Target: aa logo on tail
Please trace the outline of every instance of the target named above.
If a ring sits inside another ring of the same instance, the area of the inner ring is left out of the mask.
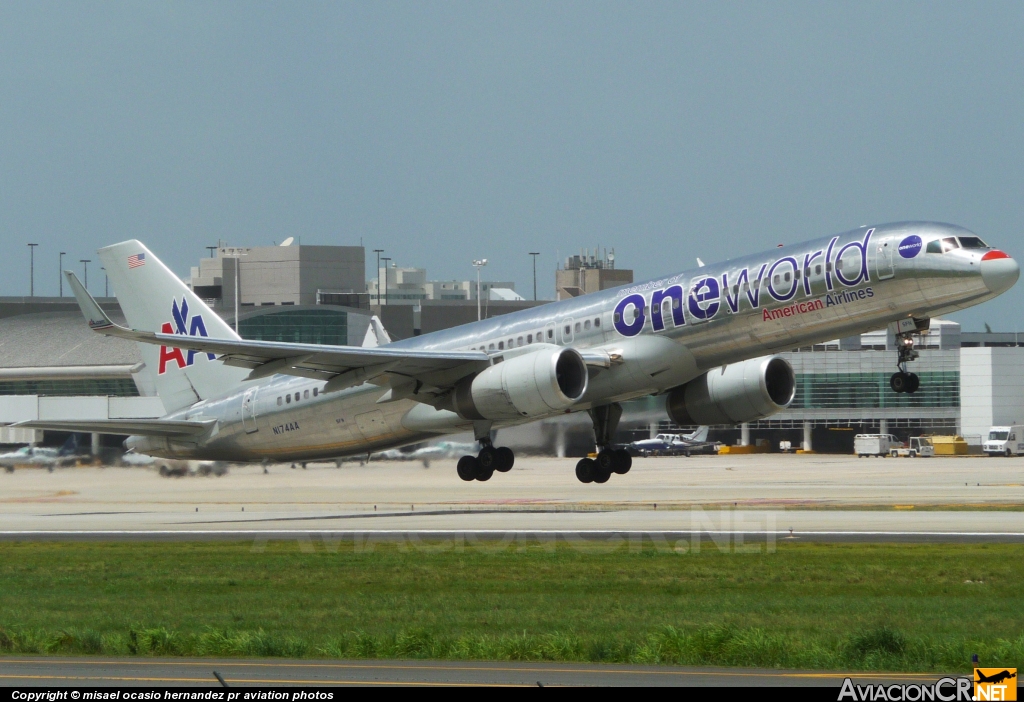
[[[190,319],[187,299],[183,297],[179,307],[177,300],[172,300],[172,321],[163,323],[160,331],[164,334],[175,334],[187,336],[195,336],[208,337],[206,326],[201,314],[195,314]],[[179,369],[193,365],[197,353],[203,353],[190,349],[184,356],[181,349],[161,345],[160,351],[158,372],[159,376],[165,373],[169,362],[174,362]],[[216,358],[213,353],[207,353],[208,360],[212,360]]]

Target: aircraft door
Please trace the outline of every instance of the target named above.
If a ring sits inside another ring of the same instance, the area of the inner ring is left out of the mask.
[[[876,245],[874,266],[879,280],[885,280],[894,277],[895,273],[895,257],[894,259],[896,245],[895,240],[887,239]]]
[[[242,422],[244,430],[248,434],[254,433],[258,431],[256,420],[257,413],[256,410],[256,397],[258,388],[251,388],[244,393],[242,404]]]

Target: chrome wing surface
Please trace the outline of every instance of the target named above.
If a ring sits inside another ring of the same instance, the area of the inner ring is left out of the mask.
[[[248,380],[283,374],[329,381],[332,390],[352,386],[385,374],[392,376],[392,386],[396,376],[408,378],[410,382],[441,388],[450,387],[461,378],[491,366],[487,354],[477,351],[430,351],[381,347],[371,348],[232,339],[219,339],[135,330],[114,324],[72,272],[64,272],[90,327],[96,332],[149,344],[216,354],[219,360],[227,365],[251,369]]]

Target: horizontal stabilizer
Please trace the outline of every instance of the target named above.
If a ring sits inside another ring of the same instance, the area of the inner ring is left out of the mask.
[[[32,420],[14,424],[15,427],[48,430],[52,431],[170,437],[181,437],[196,436],[206,433],[212,427],[216,420],[195,421],[152,419],[123,420]]]

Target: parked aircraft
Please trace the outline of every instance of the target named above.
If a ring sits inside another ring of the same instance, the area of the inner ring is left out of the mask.
[[[627,448],[630,452],[646,457],[652,455],[678,455],[683,454],[688,456],[692,453],[708,450],[715,444],[706,440],[709,432],[709,426],[702,426],[690,434],[662,433],[651,439],[635,441],[629,444]]]
[[[920,381],[906,365],[916,358],[913,334],[927,328],[931,317],[979,304],[1011,288],[1020,276],[1017,262],[966,229],[952,225],[916,222],[880,225],[768,251],[616,289],[602,291],[371,348],[244,340],[138,241],[127,241],[98,251],[129,325],[114,325],[71,272],[64,272],[90,326],[99,333],[140,341],[146,367],[169,414],[160,419],[21,423],[36,428],[129,434],[126,446],[138,452],[168,457],[235,461],[331,459],[380,451],[470,429],[483,448],[457,462],[463,480],[487,480],[514,463],[512,450],[491,445],[491,430],[568,412],[589,411],[599,453],[576,464],[580,481],[601,483],[630,468],[629,452],[611,446],[624,400],[667,392],[667,414],[678,425],[717,425],[756,421],[789,406],[796,390],[793,369],[775,352],[891,326],[899,341],[891,390],[914,393]]]

